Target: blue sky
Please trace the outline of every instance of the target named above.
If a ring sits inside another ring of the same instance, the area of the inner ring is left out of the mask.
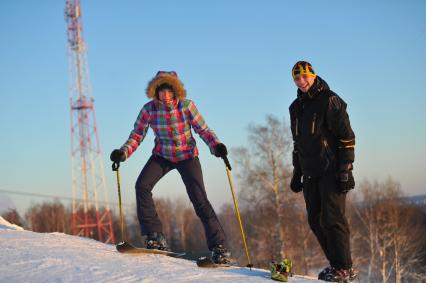
[[[247,126],[251,123],[264,123],[267,113],[288,120],[288,108],[297,92],[290,74],[292,64],[301,59],[310,61],[320,76],[347,102],[352,125],[357,137],[355,177],[359,183],[362,179],[382,180],[390,176],[401,183],[403,190],[409,195],[426,193],[423,174],[426,151],[422,143],[426,138],[425,92],[426,40],[426,1],[420,1],[244,1],[118,1],[82,0],[84,35],[88,48],[88,62],[110,199],[116,202],[115,179],[110,169],[109,152],[125,142],[141,106],[148,101],[144,93],[147,82],[159,70],[176,70],[184,83],[190,99],[194,100],[210,126],[229,148],[247,145]],[[66,47],[66,25],[63,12],[65,1],[23,1],[0,1],[0,94],[1,98],[0,123],[1,140],[0,190],[24,191],[67,196],[71,196],[68,61]],[[225,171],[221,161],[210,155],[202,140],[197,138],[208,193],[215,207],[231,199]],[[154,138],[151,132],[137,151],[122,167],[122,184],[125,203],[134,203],[134,183],[139,172],[149,157]],[[159,183],[154,193],[160,196],[183,197],[185,190],[178,173],[173,172]],[[9,198],[19,209],[39,200],[21,196],[0,194],[0,198]]]

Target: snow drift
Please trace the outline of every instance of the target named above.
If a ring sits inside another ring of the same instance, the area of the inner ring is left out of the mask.
[[[58,233],[36,233],[25,230],[18,226],[11,224],[0,217],[0,282],[146,282],[254,282],[271,282],[269,271],[265,270],[234,267],[215,269],[203,269],[196,266],[195,262],[183,259],[169,257],[161,255],[126,255],[118,253],[113,245],[107,245],[94,240]],[[289,282],[299,283],[308,282],[321,282],[307,277],[297,276],[290,278]]]
[[[2,217],[0,215],[0,231],[5,230],[24,230],[23,228],[14,224],[12,224],[7,221]]]

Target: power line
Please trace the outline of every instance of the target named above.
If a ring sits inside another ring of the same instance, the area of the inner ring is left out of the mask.
[[[60,196],[54,195],[42,194],[27,192],[17,191],[1,190],[0,188],[0,193],[4,193],[11,194],[36,197],[47,198],[59,199],[63,200],[72,201],[73,199],[72,197]],[[105,204],[114,205],[112,206],[116,206],[120,205],[118,203],[114,203],[102,201],[98,201],[98,203]],[[121,204],[124,206],[130,207],[134,207],[134,204]],[[78,201],[83,201],[83,199],[76,199],[78,198],[74,199]]]

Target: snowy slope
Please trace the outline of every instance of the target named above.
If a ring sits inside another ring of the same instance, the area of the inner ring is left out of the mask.
[[[7,221],[0,216],[0,231],[5,230],[24,230],[23,228],[14,224],[12,224]]]
[[[269,271],[257,269],[250,270],[246,268],[233,267],[217,269],[202,269],[197,267],[194,262],[160,255],[144,255],[136,256],[119,254],[113,245],[108,245],[89,239],[57,233],[36,233],[24,230],[20,227],[11,224],[0,217],[0,282],[146,282],[271,282]],[[289,282],[299,283],[320,282],[312,279],[297,276],[290,278]]]

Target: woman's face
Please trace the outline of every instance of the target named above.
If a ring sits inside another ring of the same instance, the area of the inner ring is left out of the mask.
[[[168,88],[163,88],[165,89],[161,89],[158,93],[159,95],[159,99],[164,102],[168,102],[174,99],[174,94],[173,90],[172,90]]]

